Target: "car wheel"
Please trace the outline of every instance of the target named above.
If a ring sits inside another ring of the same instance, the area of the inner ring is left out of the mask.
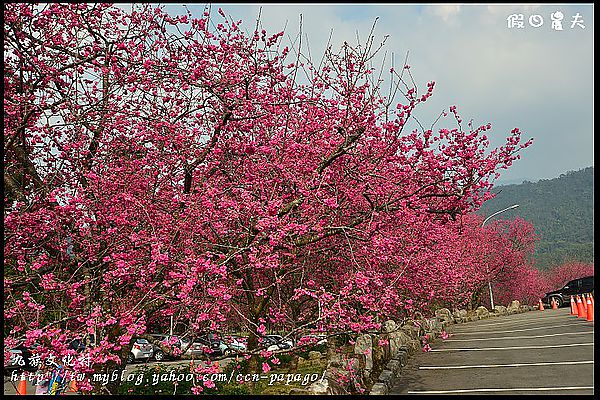
[[[165,357],[165,355],[163,351],[158,350],[154,355],[154,359],[157,361],[163,361]]]
[[[134,362],[134,358],[135,359],[133,354],[131,353],[129,353],[127,359],[127,363],[130,364]]]
[[[551,297],[550,300],[550,304],[551,304],[553,298],[558,308],[562,307],[563,303],[563,300],[559,297]]]
[[[231,356],[233,354],[233,350],[231,349],[226,349],[224,353],[225,356]]]

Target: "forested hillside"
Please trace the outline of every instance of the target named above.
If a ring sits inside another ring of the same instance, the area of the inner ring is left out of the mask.
[[[574,260],[588,262],[593,262],[594,256],[593,244],[594,240],[594,230],[593,193],[594,187],[593,176],[594,170],[592,166],[578,171],[570,171],[555,179],[543,180],[534,183],[526,181],[521,184],[501,186],[494,189],[497,196],[483,205],[479,212],[483,215],[489,215],[494,212],[515,204],[519,204],[519,208],[502,215],[506,218],[511,218],[519,216],[533,223],[537,232],[541,237],[536,249],[536,264],[541,270],[568,260]]]

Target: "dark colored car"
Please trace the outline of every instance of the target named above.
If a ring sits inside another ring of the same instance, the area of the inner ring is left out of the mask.
[[[71,349],[75,350],[79,353],[85,350],[89,347],[93,347],[95,344],[95,340],[93,335],[89,335],[91,336],[86,336],[82,338],[77,338],[72,340],[69,344],[68,348]]]
[[[228,347],[228,345],[221,340],[217,334],[213,333],[204,333],[194,339],[193,344],[201,344],[203,348],[204,352],[210,356],[217,356],[228,355],[234,352]]]
[[[280,335],[273,334],[269,334],[264,336],[262,344],[266,347],[267,351],[273,351],[291,349],[294,345],[292,339],[285,339]]]
[[[593,296],[594,290],[594,276],[589,276],[587,277],[579,278],[568,282],[563,288],[546,294],[542,300],[543,304],[551,304],[553,298],[556,302],[558,307],[565,305],[570,304],[570,296],[580,295],[586,293],[591,293]]]
[[[37,366],[33,365],[31,359],[35,352],[38,345],[34,343],[31,347],[26,347],[22,342],[10,350],[10,358],[7,364],[4,368],[4,375],[8,376],[11,372],[15,370],[18,372],[27,371],[31,372],[37,370]]]

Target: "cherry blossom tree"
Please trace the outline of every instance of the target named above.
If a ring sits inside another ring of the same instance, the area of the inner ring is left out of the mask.
[[[594,276],[594,264],[581,262],[571,261],[551,268],[543,272],[544,286],[543,285],[544,293],[547,292],[557,290],[561,288],[570,281],[576,279],[588,276]]]
[[[87,351],[91,364],[75,363],[75,370],[85,372],[104,372],[123,367],[134,338],[160,328],[166,330],[172,317],[179,335],[236,328],[249,332],[250,369],[259,370],[257,354],[265,354],[260,338],[268,329],[297,334],[308,328],[329,332],[375,329],[384,317],[396,316],[413,306],[411,297],[432,300],[431,277],[439,288],[452,281],[457,294],[465,291],[456,282],[471,282],[466,267],[443,262],[445,254],[436,251],[444,241],[449,253],[458,220],[488,200],[493,182],[532,141],[522,143],[520,129],[511,130],[504,145],[490,150],[487,135],[492,125],[464,124],[454,105],[436,121],[448,127],[426,129],[413,115],[433,93],[434,81],[421,88],[413,81],[409,65],[390,73],[392,92],[383,94],[381,73],[371,63],[380,49],[371,33],[367,42],[327,49],[321,64],[282,44],[283,31],[270,36],[257,28],[249,35],[220,9],[216,21],[208,12],[196,19],[189,14],[173,17],[150,5],[135,5],[130,12],[107,4],[10,4],[4,5],[4,86],[5,350],[19,339],[40,343],[41,354],[73,355],[66,346],[71,338],[94,334],[97,343]],[[83,384],[82,389],[114,394],[118,381],[107,386]]]
[[[541,276],[539,272],[534,266],[533,254],[538,235],[536,235],[532,224],[520,218],[516,218],[512,220],[500,220],[489,227],[492,236],[488,238],[491,248],[484,250],[486,254],[485,259],[490,272],[486,282],[491,282],[493,286],[493,293],[495,304],[506,305],[513,300],[518,300],[524,304],[535,304],[543,287]],[[483,304],[490,305],[488,297],[484,296]]]

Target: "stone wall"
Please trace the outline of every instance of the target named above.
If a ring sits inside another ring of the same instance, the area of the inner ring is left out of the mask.
[[[296,389],[290,394],[346,394],[367,393],[375,395],[387,395],[407,362],[409,357],[422,350],[422,346],[427,342],[431,342],[440,337],[441,332],[451,333],[454,324],[535,310],[536,307],[522,305],[517,301],[513,301],[506,307],[497,305],[492,312],[483,307],[478,307],[475,311],[470,313],[463,309],[451,311],[446,308],[436,310],[434,318],[426,318],[417,312],[413,318],[402,323],[390,320],[383,323],[381,331],[358,335],[354,343],[353,351],[333,354],[328,360],[324,380],[313,384],[305,389]],[[315,353],[314,358],[318,358]]]

